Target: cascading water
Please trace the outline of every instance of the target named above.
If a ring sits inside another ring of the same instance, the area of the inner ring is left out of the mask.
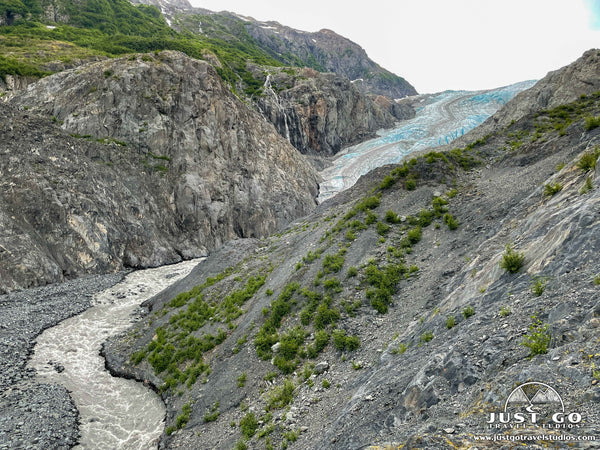
[[[266,93],[269,93],[273,98],[276,105],[284,120],[285,132],[285,136],[288,142],[290,142],[290,133],[288,123],[287,115],[285,111],[285,108],[280,98],[277,94],[272,87],[271,80],[271,75],[272,74],[268,73],[263,87]]]
[[[81,314],[68,319],[45,331],[37,338],[35,348],[29,364],[43,381],[62,385],[68,389],[80,413],[80,444],[75,448],[88,449],[136,449],[145,450],[157,447],[157,441],[164,428],[165,408],[158,396],[146,386],[136,381],[113,377],[106,371],[104,359],[100,355],[101,345],[108,337],[125,331],[132,323],[132,315],[142,302],[156,294],[169,285],[188,274],[199,261],[195,260],[174,265],[134,272],[129,275],[120,283],[94,297],[95,305]]]

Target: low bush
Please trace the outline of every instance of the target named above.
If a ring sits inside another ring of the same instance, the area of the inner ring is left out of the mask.
[[[508,272],[511,273],[517,273],[522,267],[524,263],[525,257],[523,253],[516,252],[513,247],[509,243],[505,247],[505,251],[502,256],[502,260],[500,262],[500,266]]]
[[[536,355],[541,354],[546,354],[551,338],[549,331],[549,325],[544,323],[532,315],[533,322],[529,325],[529,333],[524,336],[524,340],[520,344],[530,349],[529,357],[531,358]]]
[[[247,439],[251,438],[256,432],[258,428],[258,420],[253,412],[249,412],[241,419],[240,424],[241,432],[243,437]]]
[[[544,187],[544,195],[550,197],[561,191],[563,187],[559,182],[552,184],[546,184]]]

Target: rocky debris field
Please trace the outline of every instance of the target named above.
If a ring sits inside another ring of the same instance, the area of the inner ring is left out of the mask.
[[[477,141],[447,153],[429,152],[395,166],[382,167],[361,178],[355,186],[320,205],[316,212],[269,238],[231,247],[229,253],[210,255],[183,284],[148,302],[150,312],[129,334],[105,346],[109,365],[119,374],[148,380],[160,390],[167,406],[167,427],[161,448],[305,448],[342,449],[390,445],[411,448],[508,448],[502,442],[484,446],[476,438],[497,432],[485,425],[491,412],[499,412],[514,387],[527,382],[545,382],[560,393],[567,411],[582,414],[581,426],[566,430],[527,428],[526,435],[547,430],[550,438],[541,438],[527,448],[563,448],[551,438],[565,433],[576,438],[600,435],[600,359],[598,335],[600,308],[599,215],[600,127],[593,125],[600,112],[600,92],[550,110],[529,113]],[[574,448],[598,448],[598,442],[572,441]],[[508,438],[521,430],[501,428],[497,433]]]
[[[41,383],[36,379],[34,370],[26,367],[28,359],[35,345],[35,338],[44,330],[90,307],[94,294],[109,288],[122,280],[122,274],[85,277],[73,281],[22,291],[0,296],[0,449],[27,448],[67,449],[76,444],[78,437],[78,412],[66,389],[60,386]],[[57,363],[54,369],[58,371],[65,370]]]

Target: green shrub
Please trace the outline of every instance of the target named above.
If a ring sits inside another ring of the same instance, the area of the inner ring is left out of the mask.
[[[434,335],[432,331],[425,331],[420,337],[420,342],[421,344],[429,342],[433,339]]]
[[[577,167],[586,172],[590,170],[595,170],[597,160],[600,155],[600,147],[596,147],[593,152],[588,152],[584,153],[577,163]]]
[[[203,418],[206,423],[214,421],[216,421],[220,413],[218,409],[219,407],[219,403],[215,402],[212,406],[210,410],[205,413]]]
[[[532,316],[533,321],[529,327],[529,333],[525,335],[523,342],[520,344],[530,349],[530,358],[539,354],[546,354],[551,338],[549,331],[549,325],[545,324],[534,316]]]
[[[249,412],[241,419],[240,424],[241,432],[243,437],[247,439],[251,438],[255,434],[259,424],[257,419],[254,413]]]
[[[327,254],[324,258],[323,263],[323,267],[326,273],[336,273],[340,271],[344,263],[345,259],[343,255],[344,252],[339,252],[336,254]]]
[[[454,230],[458,228],[459,227],[459,223],[450,213],[446,213],[445,215],[444,213],[443,219],[446,224],[450,230]]]
[[[587,131],[591,130],[600,126],[600,115],[599,117],[587,116],[585,120],[584,129]]]
[[[416,180],[412,177],[407,177],[407,179],[405,181],[405,189],[409,191],[415,190],[417,186]]]
[[[322,383],[322,387],[325,389],[328,389],[330,387],[330,383],[327,379],[323,379]]]
[[[537,296],[541,296],[543,293],[545,289],[548,282],[548,278],[544,277],[534,277],[532,280],[531,286],[531,290],[533,294]]]
[[[336,293],[342,292],[342,287],[341,283],[337,278],[333,277],[324,281],[323,285],[326,290],[331,292]]]
[[[173,429],[171,433],[176,429],[180,429],[184,427],[188,422],[191,414],[191,406],[188,402],[182,406],[182,413],[176,417],[175,429]]]
[[[377,232],[378,234],[383,235],[384,235],[389,231],[390,227],[390,226],[384,223],[379,221],[376,226]]]
[[[347,274],[347,278],[356,277],[358,274],[358,269],[354,266],[352,266],[348,268]]]
[[[559,192],[563,189],[563,186],[559,183],[554,183],[553,185],[551,184],[546,184],[544,187],[544,195],[549,197],[554,195]]]
[[[462,313],[465,319],[467,319],[475,314],[474,308],[473,307],[469,305],[462,310]]]
[[[385,216],[385,221],[389,223],[396,224],[400,222],[400,217],[392,210],[387,210]]]
[[[387,189],[393,186],[396,182],[397,181],[395,177],[390,175],[386,175],[378,187],[382,190]]]
[[[333,344],[336,349],[340,351],[352,351],[357,349],[360,345],[360,341],[358,337],[354,336],[346,336],[345,330],[336,329],[333,333]]]
[[[431,211],[425,209],[421,209],[419,213],[418,224],[418,225],[422,227],[426,227],[430,225],[432,222],[434,217],[434,213]]]
[[[340,319],[340,311],[336,308],[329,308],[328,304],[324,302],[319,305],[316,311],[314,318],[314,323],[315,329],[320,330],[324,329],[327,325],[335,323]]]
[[[504,269],[510,273],[517,273],[522,267],[524,263],[525,257],[523,253],[516,252],[513,247],[508,243],[505,247],[505,251],[502,256],[502,260],[500,262],[500,266]]]
[[[579,192],[582,195],[588,192],[593,189],[593,185],[592,180],[590,176],[588,176],[582,187]]]
[[[595,276],[593,280],[595,285],[600,285],[600,275],[596,275],[598,276]]]
[[[392,350],[392,353],[395,354],[403,354],[408,348],[408,346],[406,344],[402,343],[400,343],[398,347]]]
[[[450,329],[454,327],[456,323],[455,318],[455,316],[451,315],[447,317],[446,322],[446,326],[449,330]]]
[[[285,379],[282,385],[276,387],[271,391],[267,394],[267,406],[268,410],[279,409],[283,408],[288,405],[293,401],[295,385],[290,379]]]
[[[416,227],[409,230],[408,231],[406,236],[411,244],[415,244],[419,242],[421,240],[422,236],[422,230],[420,226],[416,226]]]
[[[434,197],[432,200],[432,204],[434,211],[435,216],[437,217],[441,217],[443,213],[447,212],[449,208],[446,208],[448,201],[441,197]]]
[[[366,225],[370,225],[376,223],[378,219],[377,215],[371,212],[372,211],[367,211],[367,214],[365,219],[365,223]]]
[[[238,387],[244,387],[247,379],[247,375],[246,372],[243,372],[237,379],[237,383]]]
[[[359,210],[365,211],[370,210],[377,208],[380,204],[380,198],[377,196],[371,196],[365,198],[355,206]]]
[[[500,310],[500,316],[502,317],[506,317],[511,314],[511,312],[510,307],[506,306],[502,306]]]
[[[324,330],[319,330],[315,332],[314,344],[315,352],[319,353],[326,347],[329,341],[330,337],[328,332]]]
[[[447,192],[446,193],[447,197],[449,198],[453,198],[458,194],[458,190],[454,188]]]

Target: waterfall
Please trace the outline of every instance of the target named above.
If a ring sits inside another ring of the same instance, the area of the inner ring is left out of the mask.
[[[272,74],[268,73],[263,87],[266,93],[270,94],[273,98],[277,108],[283,117],[284,121],[285,129],[285,137],[289,143],[291,142],[290,138],[290,134],[287,116],[283,102],[281,98],[280,98],[272,87],[271,82],[271,75]]]

